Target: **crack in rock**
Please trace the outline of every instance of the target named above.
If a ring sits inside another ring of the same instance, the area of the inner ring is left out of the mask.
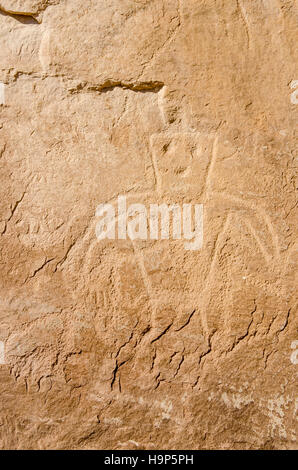
[[[3,8],[0,3],[0,14],[3,16],[8,16],[14,18],[18,21],[24,24],[39,24],[42,22],[36,18],[36,14],[29,12],[18,11],[18,12],[10,10]]]
[[[83,91],[92,92],[105,92],[112,91],[116,88],[120,88],[130,90],[136,92],[152,92],[157,93],[164,87],[164,83],[159,81],[150,81],[128,82],[108,80],[103,83],[99,85],[92,85],[85,83],[81,83],[74,87],[68,89],[69,92],[74,94],[79,93]]]

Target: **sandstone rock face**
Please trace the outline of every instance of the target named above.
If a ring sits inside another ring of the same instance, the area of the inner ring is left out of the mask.
[[[0,240],[1,253],[0,294],[0,441],[2,449],[297,449],[297,376],[298,352],[295,242],[297,224],[295,173],[297,162],[297,1],[289,0],[0,0],[0,165],[1,169]],[[125,195],[129,204],[202,204],[204,209],[203,244],[198,250],[185,250],[184,239],[98,240],[96,207]]]

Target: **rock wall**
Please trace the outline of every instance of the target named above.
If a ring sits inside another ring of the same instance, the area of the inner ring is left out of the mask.
[[[297,0],[0,0],[0,252],[0,447],[8,449],[297,449],[297,298],[295,294],[295,240],[297,233],[296,189],[298,76],[297,65]],[[185,250],[185,239],[97,238],[98,205],[116,204],[118,196],[125,196],[128,204],[190,204],[203,206],[203,241],[199,249]]]

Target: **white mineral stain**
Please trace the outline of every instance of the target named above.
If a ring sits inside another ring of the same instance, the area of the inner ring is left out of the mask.
[[[242,395],[239,393],[231,394],[230,396],[225,392],[224,392],[221,397],[226,406],[237,409],[241,409],[244,406],[253,402],[254,401],[250,395]]]
[[[105,418],[103,419],[103,423],[109,425],[118,425],[118,426],[123,424],[123,422],[121,418],[117,417],[112,417],[114,418]]]
[[[270,431],[273,438],[277,432],[280,438],[287,438],[287,433],[283,422],[284,416],[284,409],[288,407],[287,405],[292,400],[289,398],[284,398],[284,396],[281,396],[268,400],[268,415],[270,419]]]
[[[297,365],[298,363],[298,340],[291,342],[291,349],[294,349],[293,354],[292,352],[291,357],[290,359],[292,363],[292,364]]]
[[[164,400],[165,401],[161,402],[160,406],[163,411],[162,414],[162,419],[170,419],[171,415],[171,412],[173,408],[172,402]]]

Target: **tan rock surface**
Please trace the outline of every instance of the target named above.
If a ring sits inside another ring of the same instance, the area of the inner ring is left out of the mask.
[[[0,0],[0,100],[0,166],[1,170],[0,253],[0,447],[8,449],[297,449],[297,335],[296,254],[297,224],[295,170],[297,163],[297,38],[298,7],[294,0],[63,0]],[[185,203],[204,204],[204,242],[201,251],[186,251],[181,240],[134,241],[126,240],[96,240],[96,206],[124,194],[132,203]]]

